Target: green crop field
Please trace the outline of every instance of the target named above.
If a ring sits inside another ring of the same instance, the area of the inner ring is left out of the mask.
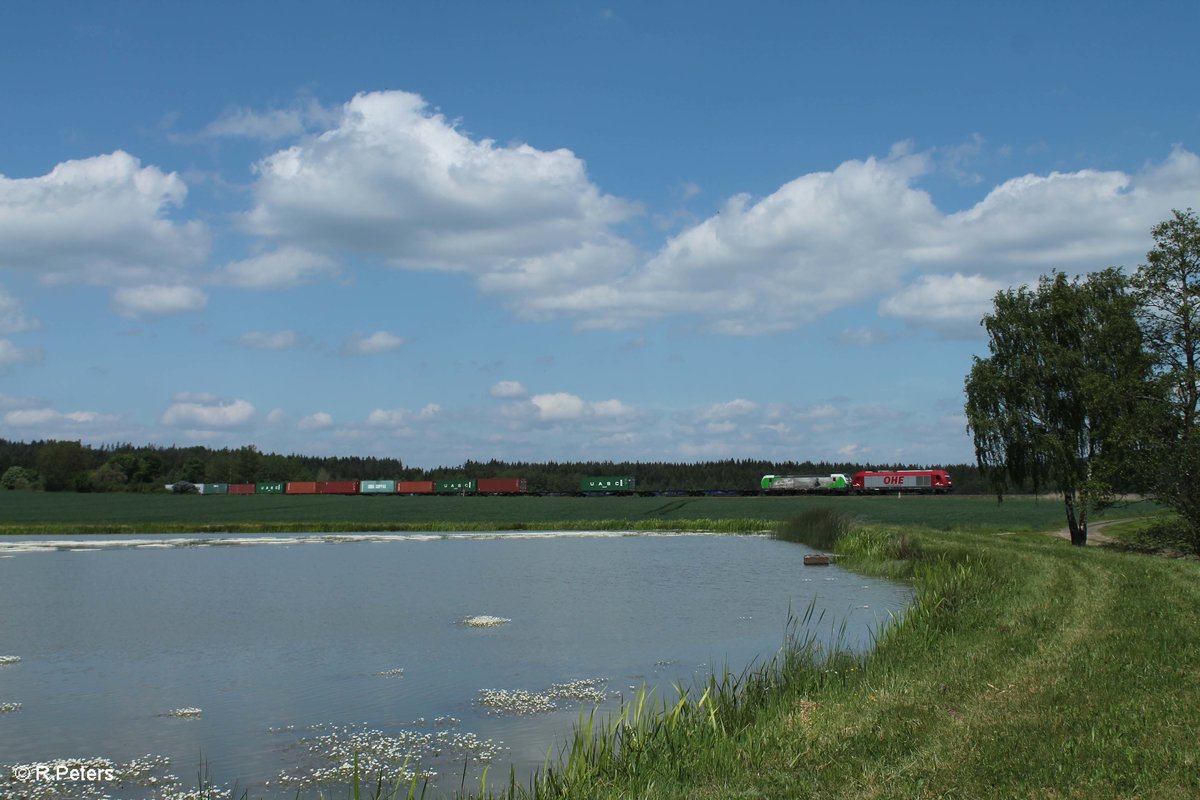
[[[1012,497],[999,504],[994,497],[970,496],[781,497],[586,497],[332,496],[115,494],[2,492],[0,496],[0,533],[17,534],[96,532],[270,531],[335,530],[490,529],[578,527],[631,528],[693,527],[744,530],[789,519],[810,508],[836,508],[868,523],[910,524],[939,529],[1034,531],[1063,527],[1063,505],[1053,498]],[[1148,513],[1149,503],[1111,509],[1110,518]]]

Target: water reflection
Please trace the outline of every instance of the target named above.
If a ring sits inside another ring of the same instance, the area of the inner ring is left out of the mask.
[[[789,613],[816,601],[824,637],[844,630],[845,644],[860,647],[909,600],[909,588],[827,567],[803,567],[804,547],[760,537],[612,534],[425,534],[6,538],[1,545],[0,574],[0,652],[20,659],[0,664],[0,703],[21,704],[0,717],[0,761],[10,767],[85,757],[138,768],[130,779],[100,786],[58,785],[56,796],[155,797],[170,775],[194,776],[203,763],[215,780],[249,790],[251,797],[295,796],[296,790],[341,777],[346,754],[357,747],[395,768],[436,772],[449,790],[457,788],[464,764],[493,764],[493,774],[527,774],[562,744],[584,706],[610,710],[644,683],[672,696],[672,686],[726,667],[736,672],[769,659],[783,642]],[[0,776],[0,797],[27,798],[42,785],[13,784],[11,768]]]

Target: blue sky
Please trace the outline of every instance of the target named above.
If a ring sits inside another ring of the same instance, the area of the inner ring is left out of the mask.
[[[422,467],[480,459],[577,460],[821,459],[940,464],[973,460],[962,412],[962,383],[973,356],[987,351],[977,322],[995,292],[1058,268],[1074,275],[1114,264],[1135,269],[1151,245],[1149,229],[1176,208],[1200,207],[1200,107],[1193,95],[1200,7],[1193,3],[844,3],[479,3],[7,2],[0,17],[0,437],[223,446],[318,454],[388,455]]]

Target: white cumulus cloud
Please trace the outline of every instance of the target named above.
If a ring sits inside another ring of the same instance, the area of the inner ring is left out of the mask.
[[[326,412],[316,412],[316,413],[303,417],[299,422],[297,426],[301,431],[312,431],[327,428],[332,426],[334,421],[332,415]]]
[[[120,150],[110,154],[63,162],[44,176],[16,179],[0,176],[0,268],[28,270],[51,282],[76,280],[105,285],[162,280],[163,275],[201,264],[208,254],[209,233],[200,222],[176,222],[167,215],[170,210],[182,206],[188,190],[180,177],[151,166],[143,167],[138,159]]]
[[[978,328],[981,317],[990,310],[993,297],[1008,284],[979,275],[965,276],[957,272],[953,275],[924,275],[908,286],[883,300],[879,305],[879,314],[905,320],[912,324],[936,327],[945,331],[968,333]]]
[[[187,428],[212,429],[234,428],[244,426],[252,420],[255,410],[253,405],[246,401],[239,399],[227,402],[222,402],[204,395],[202,400],[189,400],[177,401],[168,407],[160,419],[164,425]]]
[[[366,355],[392,351],[401,348],[405,342],[403,338],[386,331],[378,331],[368,336],[363,336],[359,334],[352,335],[343,342],[340,349],[344,355]]]
[[[253,207],[244,217],[245,228],[266,240],[331,257],[338,254],[367,255],[398,267],[466,271],[478,275],[485,290],[514,293],[526,287],[567,286],[613,273],[633,264],[635,250],[610,229],[636,211],[634,205],[603,193],[588,179],[584,163],[568,149],[541,150],[527,144],[499,145],[492,140],[471,138],[415,94],[392,91],[359,94],[342,107],[337,122],[318,136],[308,136],[258,162]],[[518,310],[535,312],[532,306],[517,302]]]
[[[145,285],[119,288],[113,291],[113,308],[122,315],[133,318],[141,318],[153,316],[164,316],[202,311],[206,306],[208,299],[204,292],[194,287],[188,286]]]
[[[557,421],[574,420],[590,417],[615,417],[626,416],[635,412],[633,408],[616,399],[592,402],[586,401],[574,394],[562,392],[533,395],[528,402],[536,409],[537,419],[544,421]]]
[[[339,270],[334,260],[328,257],[294,247],[284,247],[277,250],[225,265],[218,274],[219,280],[240,288],[286,288],[301,285],[319,277],[337,276]]]
[[[526,396],[527,391],[521,383],[517,381],[507,380],[502,380],[493,385],[489,390],[490,396],[500,398],[517,398]]]

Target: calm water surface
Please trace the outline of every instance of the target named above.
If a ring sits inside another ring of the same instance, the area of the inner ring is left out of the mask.
[[[506,779],[510,762],[522,778],[565,743],[582,703],[559,697],[554,710],[522,714],[490,709],[481,703],[481,689],[519,690],[544,694],[552,685],[586,679],[605,693],[604,711],[645,683],[673,697],[672,684],[768,660],[783,643],[789,612],[800,614],[814,599],[823,618],[818,633],[825,642],[844,624],[844,644],[860,648],[912,599],[909,587],[828,567],[803,567],[805,547],[757,536],[562,534],[432,534],[428,535],[83,537],[0,539],[0,654],[22,659],[0,667],[0,702],[22,705],[0,716],[0,797],[25,797],[30,784],[13,784],[12,765],[94,755],[122,763],[150,754],[171,759],[166,769],[192,788],[202,760],[215,782],[250,790],[250,797],[294,796],[299,783],[279,784],[342,763],[327,747],[357,732],[380,748],[425,737],[422,763],[439,772],[438,787],[457,790],[466,758],[494,750],[492,774]],[[144,784],[98,787],[115,797],[159,797]],[[472,628],[462,621],[478,614],[511,619],[500,627]],[[55,797],[98,790],[96,786],[59,786]],[[183,706],[203,709],[196,719],[168,716]]]

